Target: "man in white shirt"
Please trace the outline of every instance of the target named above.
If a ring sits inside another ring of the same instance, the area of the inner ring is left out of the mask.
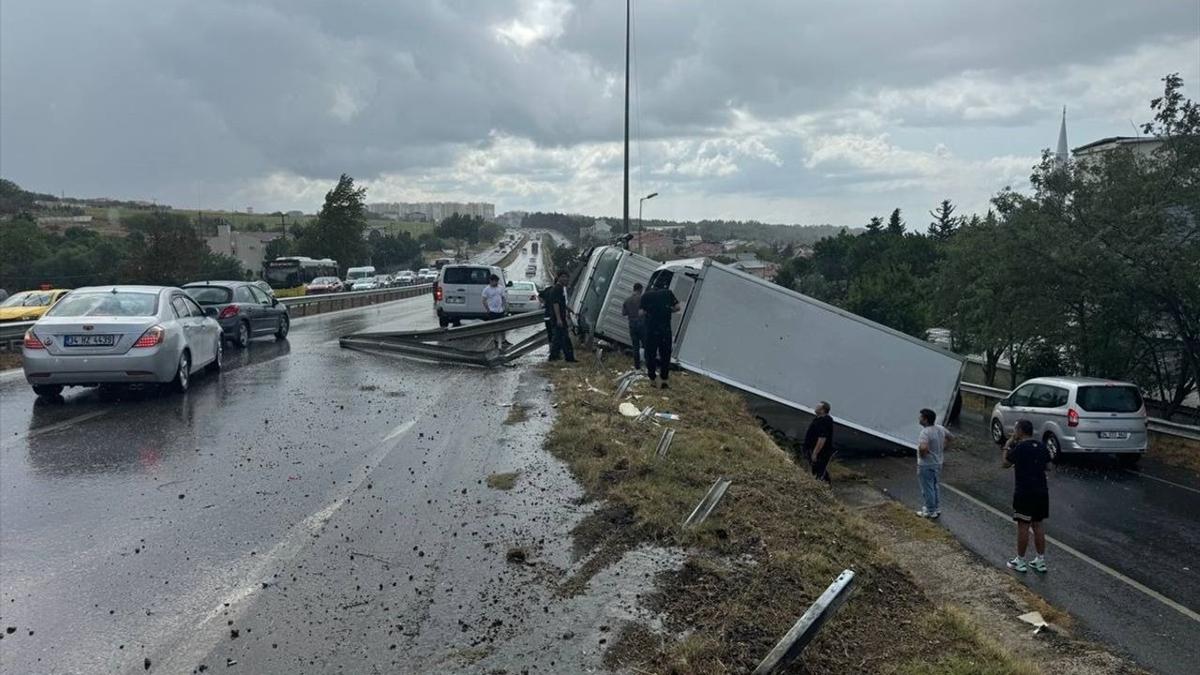
[[[481,297],[486,313],[485,320],[491,320],[501,318],[505,315],[507,307],[507,296],[506,289],[498,284],[500,280],[498,275],[492,274],[489,278],[489,284],[483,288]],[[505,336],[502,332],[496,337],[497,347],[506,342]]]
[[[916,512],[919,516],[934,519],[940,517],[940,497],[939,492],[940,475],[944,459],[944,451],[954,436],[941,425],[936,424],[936,413],[929,409],[922,409],[919,413],[919,422],[922,427],[918,441],[917,469],[923,500],[923,507]]]

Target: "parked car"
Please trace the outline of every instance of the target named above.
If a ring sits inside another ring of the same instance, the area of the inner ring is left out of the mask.
[[[253,337],[273,334],[279,340],[285,339],[290,329],[290,317],[286,306],[273,297],[268,297],[253,282],[231,281],[203,281],[185,285],[182,290],[203,307],[215,309],[224,337],[241,348],[246,348]]]
[[[308,295],[344,292],[344,283],[338,277],[317,277],[307,284],[305,292]]]
[[[462,319],[483,319],[487,316],[482,303],[482,289],[489,284],[489,277],[494,274],[499,277],[502,286],[505,282],[504,272],[500,267],[484,265],[452,264],[441,267],[434,285],[435,312],[440,326],[445,327],[451,324],[460,325]]]
[[[416,284],[417,277],[415,273],[410,270],[406,270],[397,273],[396,277],[398,284],[404,286]]]
[[[511,313],[518,313],[542,309],[542,303],[539,297],[536,284],[529,281],[514,281],[509,283],[507,291],[508,299],[508,308]]]
[[[102,286],[76,289],[53,307],[25,335],[23,345],[23,369],[27,381],[38,396],[57,396],[65,386],[93,386],[116,383],[149,383],[170,384],[178,391],[187,391],[193,373],[202,368],[217,371],[222,367],[223,341],[216,308],[203,309],[181,289],[156,286]]]
[[[0,303],[0,321],[29,321],[38,319],[42,316],[69,291],[65,289],[52,289],[50,290],[33,290],[20,292],[10,296]]]
[[[991,417],[991,437],[996,442],[1002,444],[1018,419],[1029,419],[1034,427],[1034,436],[1045,443],[1055,461],[1067,454],[1082,453],[1114,453],[1123,464],[1134,467],[1147,448],[1147,414],[1143,399],[1137,386],[1131,383],[1080,377],[1033,378],[1023,383],[994,406]]]

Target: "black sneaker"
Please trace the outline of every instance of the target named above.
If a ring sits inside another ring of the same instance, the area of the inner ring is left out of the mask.
[[[669,389],[669,385],[667,381],[663,381],[661,387],[663,389]]]

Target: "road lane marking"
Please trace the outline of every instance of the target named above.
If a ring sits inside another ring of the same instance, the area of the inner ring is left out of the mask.
[[[17,442],[26,439],[61,430],[69,427],[107,414],[109,411],[108,409],[94,411],[61,421],[57,423],[29,430],[4,438],[0,443],[7,444],[11,442]]]
[[[1200,622],[1200,614],[1133,579],[1053,537],[1047,535],[1046,540],[1061,549],[1119,581],[1124,583],[1195,621]],[[1012,521],[1011,514],[1007,514],[963,491],[949,484],[942,482],[942,486],[972,503],[1005,520]]]
[[[1143,472],[1126,469],[1127,472],[1138,476],[1170,485],[1174,487],[1190,491],[1195,493],[1200,494],[1200,490],[1189,486],[1184,485],[1165,479],[1154,476]]]
[[[389,441],[411,429],[417,420],[413,419],[399,425],[375,446],[365,461],[354,470],[356,477],[342,486],[331,501],[287,530],[283,537],[262,556],[255,556],[248,572],[242,575],[237,585],[220,599],[201,621],[189,629],[190,640],[179,640],[183,644],[164,658],[164,672],[190,672],[194,665],[215,647],[223,637],[223,626],[217,619],[238,620],[249,605],[248,601],[265,588],[273,570],[277,570],[301,553],[306,543],[316,538],[328,522],[347,502],[352,495],[394,447]]]

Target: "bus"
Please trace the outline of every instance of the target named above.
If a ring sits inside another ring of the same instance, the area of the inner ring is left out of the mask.
[[[272,289],[289,289],[302,286],[310,282],[317,277],[339,277],[338,263],[331,259],[317,259],[301,256],[288,256],[265,262],[263,276]]]

